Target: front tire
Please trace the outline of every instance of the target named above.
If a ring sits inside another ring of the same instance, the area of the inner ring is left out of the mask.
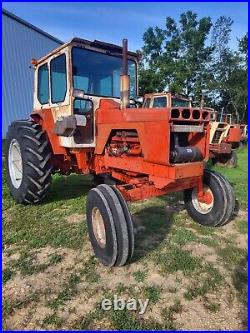
[[[233,189],[228,181],[222,176],[219,173],[209,170],[204,169],[204,191],[211,196],[212,199],[210,203],[207,204],[199,201],[196,189],[189,189],[184,191],[184,200],[187,211],[190,217],[195,221],[202,225],[212,227],[222,226],[229,222],[232,218],[235,206],[235,198]]]
[[[128,260],[132,257],[134,248],[134,235],[132,221],[129,211],[120,192],[119,193],[110,186],[103,184],[89,191],[87,199],[87,220],[89,237],[95,254],[99,261],[105,265],[110,267],[115,266],[122,266],[126,264]]]
[[[7,180],[10,191],[17,203],[28,204],[39,203],[47,195],[51,182],[52,165],[50,165],[51,151],[49,143],[46,134],[42,130],[40,126],[32,121],[25,120],[13,122],[9,127],[6,138],[6,151],[5,156],[7,176]]]

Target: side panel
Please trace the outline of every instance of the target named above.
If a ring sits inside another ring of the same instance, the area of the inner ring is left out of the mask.
[[[96,120],[97,132],[97,139],[95,153],[98,154],[103,154],[105,146],[109,139],[112,130],[119,129],[129,129],[137,131],[142,149],[143,156],[145,161],[161,164],[166,164],[168,160],[170,144],[169,141],[169,134],[170,132],[168,118],[169,113],[165,110],[143,109],[128,109],[120,110],[116,102],[105,100],[101,100],[100,107],[96,112],[97,116]]]

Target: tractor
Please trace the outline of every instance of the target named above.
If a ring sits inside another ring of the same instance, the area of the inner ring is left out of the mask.
[[[33,59],[32,64],[34,68],[34,106],[29,119],[14,121],[9,127],[6,140],[6,164],[8,185],[11,193],[17,203],[26,205],[39,203],[47,196],[52,180],[52,174],[57,173],[64,175],[75,173],[97,177],[103,181],[88,192],[86,210],[88,233],[95,255],[101,263],[109,267],[125,265],[134,254],[134,228],[127,201],[134,201],[167,194],[178,191],[184,191],[184,201],[188,214],[194,221],[209,227],[225,226],[232,218],[235,206],[235,197],[233,189],[229,182],[219,173],[205,169],[205,163],[209,157],[210,112],[184,104],[176,103],[166,107],[138,107],[138,80],[137,76],[138,58],[136,53],[128,51],[127,40],[123,40],[123,47],[107,43],[76,38],[61,46],[39,60]],[[112,179],[113,184],[106,184]]]
[[[248,125],[244,124],[240,124],[241,136],[241,144],[247,144],[248,140]]]
[[[218,112],[211,108],[206,107],[202,107],[202,109],[208,111],[210,114],[210,132],[209,147],[210,157],[213,164],[227,165],[228,166],[235,167],[237,164],[237,156],[235,150],[238,147],[240,138],[239,126],[232,123],[232,115],[228,114],[223,114],[223,121],[218,121]],[[182,94],[174,95],[170,92],[162,92],[158,93],[153,93],[145,94],[142,105],[143,108],[156,108],[154,109],[165,107],[171,108],[174,107],[192,107],[192,101],[186,95]],[[202,101],[200,104],[202,105]]]
[[[236,121],[234,121],[232,114],[227,114],[219,113],[213,109],[209,109],[211,113],[211,120],[210,143],[210,153],[213,164],[219,164],[224,166],[233,167],[237,167],[237,157],[236,150],[240,144],[241,135],[240,128]]]

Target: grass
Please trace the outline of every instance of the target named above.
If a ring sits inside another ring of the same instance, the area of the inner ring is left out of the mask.
[[[244,234],[248,234],[248,221],[246,220],[241,220],[236,224],[236,228],[240,233]]]
[[[149,302],[152,303],[156,303],[160,300],[161,294],[161,289],[157,287],[151,286],[145,288],[145,292],[144,293],[145,299],[149,299]]]
[[[86,281],[90,283],[96,283],[100,280],[100,276],[96,271],[96,265],[97,261],[95,257],[93,255],[85,264],[84,268],[81,271],[81,275],[83,275]]]
[[[2,280],[3,284],[4,284],[13,277],[14,273],[14,271],[9,268],[5,268],[7,269],[3,269],[2,272]]]
[[[13,281],[14,290],[9,298],[4,295],[2,308],[4,328],[6,318],[10,320],[23,309],[39,312],[39,305],[52,312],[45,316],[37,325],[38,329],[63,329],[68,328],[78,330],[104,329],[117,330],[178,330],[178,314],[185,316],[193,302],[206,311],[208,316],[218,311],[223,316],[220,300],[221,290],[226,289],[228,295],[234,295],[229,303],[234,307],[235,297],[246,307],[247,303],[247,251],[235,243],[235,235],[247,238],[248,226],[244,216],[247,205],[247,149],[241,149],[238,153],[239,166],[234,169],[215,167],[218,171],[224,174],[233,183],[243,214],[236,219],[228,234],[226,226],[222,228],[207,228],[191,221],[179,201],[183,199],[181,193],[174,194],[134,203],[129,205],[133,216],[140,226],[135,236],[135,255],[130,265],[114,269],[107,269],[99,264],[91,251],[85,249],[85,245],[89,243],[85,218],[87,192],[93,185],[91,178],[79,175],[63,176],[53,176],[53,183],[48,196],[43,203],[33,206],[24,206],[16,204],[10,195],[6,183],[5,173],[3,169],[3,251],[6,261],[2,275],[3,289],[7,289]],[[146,317],[138,315],[136,311],[104,311],[99,307],[103,297],[112,299],[115,294],[126,299],[132,298],[149,299],[149,308],[146,312]],[[41,271],[47,279],[56,279],[58,285],[56,291],[49,287],[45,290],[28,289],[29,293],[22,295],[15,285],[16,279],[20,277],[25,283],[36,279]],[[80,296],[82,301],[93,303],[92,310],[83,311],[71,305],[75,298]],[[210,262],[204,251],[207,247],[212,248],[216,262]],[[46,247],[52,248],[53,252],[38,260],[37,256]],[[75,214],[82,216],[79,223],[69,223],[69,217]],[[199,245],[203,250],[202,256],[196,251],[187,250],[193,247],[189,245]],[[71,321],[61,314],[65,311],[78,318]],[[151,274],[160,275],[160,284],[154,284]],[[69,264],[65,265],[66,260],[73,260]],[[168,278],[173,282],[164,284]],[[224,282],[231,280],[231,284]],[[210,298],[211,294],[217,297]],[[154,310],[158,313],[156,318]],[[63,255],[68,252],[69,256]]]
[[[198,270],[202,267],[202,263],[200,258],[194,256],[188,251],[181,249],[181,247],[174,245],[168,245],[168,248],[164,251],[155,255],[155,261],[160,267],[162,272],[166,274],[169,273],[173,273],[181,271],[185,274],[183,275],[188,275],[193,274],[193,272]]]
[[[146,278],[147,275],[145,271],[142,271],[141,270],[134,272],[133,275],[136,281],[139,282],[144,282]]]
[[[242,209],[246,209],[247,208],[248,198],[248,184],[247,180],[248,174],[248,160],[247,147],[242,148],[238,149],[237,153],[238,159],[238,164],[237,168],[231,168],[217,167],[217,165],[214,169],[222,173],[227,178],[228,178],[233,185],[236,193],[236,196],[240,203],[240,205]]]
[[[49,325],[53,325],[57,328],[61,328],[64,322],[65,321],[56,314],[54,313],[51,315],[47,315],[43,320],[42,326],[47,327]]]
[[[217,290],[225,281],[225,280],[217,268],[213,267],[211,264],[207,264],[200,273],[204,273],[203,274],[199,274],[198,278],[196,277],[193,282],[187,289],[188,290],[184,293],[184,297],[188,300],[192,300],[200,296],[204,297],[209,292]]]
[[[72,273],[68,281],[64,286],[64,287],[55,298],[52,299],[47,302],[47,306],[54,310],[56,310],[60,307],[64,305],[66,302],[70,300],[76,295],[77,291],[77,285],[80,281],[81,280],[80,276],[75,273]]]

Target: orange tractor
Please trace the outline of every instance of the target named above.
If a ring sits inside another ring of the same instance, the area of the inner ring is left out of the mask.
[[[214,164],[218,163],[225,166],[233,167],[237,167],[237,160],[236,149],[240,146],[241,136],[241,132],[240,127],[234,119],[233,120],[232,114],[218,114],[218,112],[212,109],[208,109],[211,111],[211,120],[210,143],[210,154],[212,161]]]
[[[237,157],[235,149],[239,147],[241,138],[240,130],[240,126],[235,122],[233,122],[231,114],[224,114],[222,119],[218,120],[218,112],[211,108],[206,107],[202,107],[202,109],[208,111],[210,114],[210,122],[209,155],[213,163],[214,164],[218,163],[226,166],[235,167],[237,164]],[[159,93],[153,93],[145,94],[142,105],[143,108],[147,107],[156,109],[159,108],[185,107],[186,108],[192,107],[192,101],[187,96],[183,94],[175,95],[169,92],[163,92]],[[242,133],[242,137],[244,136],[243,132],[243,128],[241,128]]]
[[[12,195],[18,203],[31,204],[40,202],[47,195],[52,179],[51,175],[56,172],[66,175],[71,173],[92,174],[104,183],[90,190],[87,197],[87,223],[90,240],[96,256],[105,266],[122,266],[132,257],[134,248],[134,235],[132,219],[125,201],[133,201],[163,195],[177,191],[184,191],[184,200],[188,214],[198,223],[208,226],[221,226],[229,222],[233,215],[235,204],[234,192],[229,182],[218,173],[203,168],[209,157],[209,129],[210,113],[204,109],[176,104],[166,108],[151,108],[147,107],[137,108],[137,54],[127,51],[127,41],[123,40],[123,47],[96,41],[89,41],[76,38],[61,46],[41,59],[32,61],[35,71],[34,108],[29,120],[21,120],[13,122],[8,129],[7,139],[6,160],[8,183]],[[106,183],[112,178],[115,185],[111,186]]]

